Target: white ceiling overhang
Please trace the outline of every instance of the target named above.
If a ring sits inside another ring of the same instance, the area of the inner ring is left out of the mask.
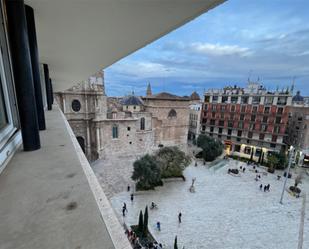
[[[25,3],[32,7],[35,13],[38,44],[40,57],[40,62],[49,64],[50,74],[53,81],[55,91],[66,89],[77,83],[86,79],[97,71],[110,65],[140,48],[150,43],[221,3],[226,0],[25,0]]]

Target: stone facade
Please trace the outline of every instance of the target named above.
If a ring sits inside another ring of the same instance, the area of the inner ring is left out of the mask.
[[[93,77],[87,82],[82,83],[65,91],[56,93],[55,97],[71,126],[79,142],[89,161],[93,161],[101,158],[105,158],[111,156],[117,156],[140,155],[151,152],[159,147],[164,146],[176,145],[182,147],[186,147],[187,141],[189,122],[189,110],[190,98],[177,96],[167,93],[160,93],[152,96],[150,85],[148,85],[146,97],[140,97],[133,94],[128,96],[118,98],[114,97],[107,97],[104,90],[104,81],[103,74],[99,73]]]

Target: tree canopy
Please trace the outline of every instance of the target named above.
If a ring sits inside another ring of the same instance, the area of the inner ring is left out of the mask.
[[[216,140],[208,136],[202,134],[198,136],[197,141],[197,146],[203,149],[202,153],[201,151],[202,157],[205,161],[212,161],[217,157],[222,154],[223,150],[223,145],[220,141],[216,141]]]
[[[161,176],[161,170],[155,157],[148,154],[146,154],[146,155],[139,159],[135,161],[133,165],[134,169],[132,177],[133,181],[137,181],[137,190],[141,190],[141,189],[145,190],[152,189],[156,186],[162,185]]]
[[[155,155],[156,160],[159,162],[159,165],[161,169],[161,174],[162,178],[177,177],[178,177],[182,176],[183,172],[184,169],[189,165],[191,160],[189,156],[188,156],[182,151],[177,147],[173,146],[174,147],[164,147],[157,151]]]

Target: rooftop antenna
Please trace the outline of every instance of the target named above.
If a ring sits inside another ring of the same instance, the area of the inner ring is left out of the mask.
[[[290,91],[291,89],[291,94],[293,94],[295,83],[295,78],[297,77],[293,76],[292,81],[292,85]]]
[[[248,73],[248,84],[250,82],[251,74],[252,74],[252,70],[250,69]]]

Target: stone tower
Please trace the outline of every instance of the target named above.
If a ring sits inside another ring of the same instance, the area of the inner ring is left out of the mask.
[[[151,86],[149,82],[148,84],[146,94],[146,96],[151,96],[152,94]]]

